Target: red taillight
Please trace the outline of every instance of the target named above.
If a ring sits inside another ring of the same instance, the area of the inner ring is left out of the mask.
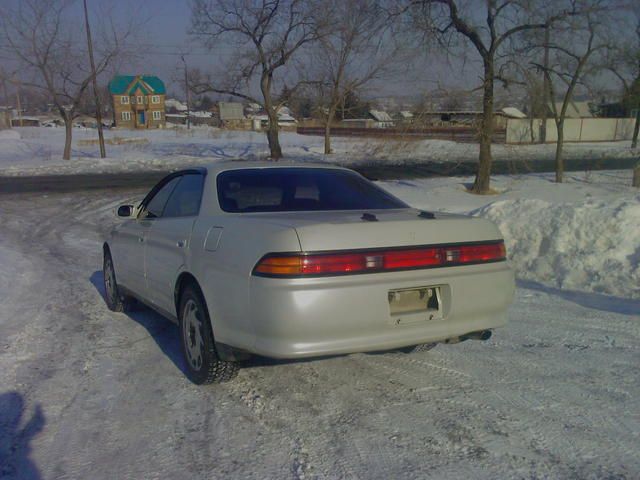
[[[507,259],[504,242],[500,242],[449,245],[349,252],[278,254],[271,254],[262,258],[254,268],[254,275],[274,277],[290,277],[336,275],[430,268],[493,262]]]
[[[503,242],[498,243],[475,245],[466,245],[455,247],[445,247],[445,258],[448,263],[470,263],[492,261],[506,259],[506,250]]]
[[[314,275],[318,275],[336,273],[344,273],[357,272],[366,269],[366,260],[364,256],[357,254],[331,254],[329,255],[307,255],[302,257],[302,274]]]
[[[442,264],[442,252],[440,248],[425,248],[418,249],[391,251],[384,253],[384,265],[385,269],[393,269],[412,268],[432,266],[436,266]]]

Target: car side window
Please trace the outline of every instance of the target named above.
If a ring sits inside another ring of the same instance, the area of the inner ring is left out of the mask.
[[[172,179],[159,189],[155,194],[146,204],[144,209],[141,213],[139,218],[145,219],[149,219],[161,217],[168,199],[176,186],[180,182],[181,178],[180,176]]]
[[[185,174],[182,178],[171,194],[167,202],[162,217],[184,217],[197,215],[200,207],[203,190],[204,175],[199,174]]]

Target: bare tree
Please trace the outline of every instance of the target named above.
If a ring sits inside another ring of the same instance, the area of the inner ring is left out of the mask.
[[[190,86],[198,93],[212,92],[230,95],[259,104],[264,108],[269,120],[267,135],[271,158],[276,161],[282,157],[282,150],[279,141],[278,114],[279,105],[273,98],[274,74],[288,63],[297,51],[320,37],[319,23],[316,15],[321,12],[314,8],[314,2],[300,0],[193,0],[191,5],[192,17],[192,33],[201,39],[207,47],[213,48],[220,37],[230,37],[238,42],[238,49],[228,66],[228,73],[225,78],[213,80],[211,75],[206,77],[194,75]],[[252,84],[257,78],[262,99],[252,94]]]
[[[94,76],[88,64],[86,51],[80,47],[78,22],[69,11],[74,5],[74,0],[23,0],[14,8],[0,6],[0,26],[7,49],[19,64],[23,86],[46,92],[65,123],[65,144],[63,158],[69,161],[71,154],[72,130],[73,119],[78,115],[78,109]],[[100,43],[100,48],[96,49],[95,75],[100,75],[116,60],[121,52],[120,45],[128,36],[131,30],[121,31],[105,17],[104,21],[109,27],[108,33],[104,31]]]
[[[547,65],[537,64],[545,76],[550,108],[557,129],[557,139],[555,156],[556,182],[562,183],[564,172],[564,161],[563,154],[565,121],[568,109],[572,103],[576,88],[584,82],[585,78],[602,70],[604,66],[598,59],[598,54],[611,47],[611,40],[606,34],[610,21],[604,0],[592,0],[583,4],[580,12],[574,15],[556,19],[550,25],[550,35],[545,35],[545,43],[542,47],[549,50],[552,58]],[[562,99],[559,106],[555,100],[560,94]]]
[[[331,27],[329,32],[321,38],[312,60],[319,72],[312,71],[312,75],[316,75],[322,113],[321,117],[325,126],[324,154],[331,154],[331,128],[339,108],[348,94],[356,92],[367,84],[379,78],[400,63],[400,44],[394,40],[386,30],[388,18],[375,0],[327,0],[323,3]]]
[[[631,110],[635,110],[635,120],[632,138],[631,147],[633,149],[637,148],[640,129],[640,6],[636,5],[632,10],[633,16],[632,20],[635,24],[635,37],[632,41],[622,36],[618,44],[608,51],[607,68],[618,78],[622,85],[623,89],[622,101],[625,107]],[[634,168],[632,185],[635,187],[640,187],[640,161]]]
[[[463,8],[463,0],[412,0],[411,8],[416,15],[418,27],[427,33],[435,35],[441,45],[451,49],[455,46],[455,38],[460,36],[475,50],[482,62],[482,86],[483,96],[479,138],[480,142],[479,162],[476,176],[472,189],[473,193],[486,193],[490,191],[490,179],[492,159],[491,148],[494,126],[494,87],[496,80],[501,80],[499,73],[499,63],[510,40],[520,33],[536,29],[544,29],[547,21],[537,21],[533,19],[539,15],[533,1],[511,0],[486,0],[480,9]]]

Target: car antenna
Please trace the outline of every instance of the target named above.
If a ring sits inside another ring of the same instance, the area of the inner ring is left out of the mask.
[[[369,213],[363,213],[363,215],[361,217],[362,220],[367,221],[371,221],[373,222],[378,221],[377,217],[373,214]]]

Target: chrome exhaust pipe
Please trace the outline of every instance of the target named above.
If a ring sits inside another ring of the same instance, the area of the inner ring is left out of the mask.
[[[468,338],[466,339],[476,340],[480,340],[485,341],[490,339],[492,335],[492,331],[490,330],[481,330],[483,331],[473,332],[464,336]]]
[[[467,334],[445,340],[444,343],[450,344],[462,342],[468,340],[480,340],[485,341],[491,338],[492,334],[492,330],[482,330],[480,331],[472,332]]]

